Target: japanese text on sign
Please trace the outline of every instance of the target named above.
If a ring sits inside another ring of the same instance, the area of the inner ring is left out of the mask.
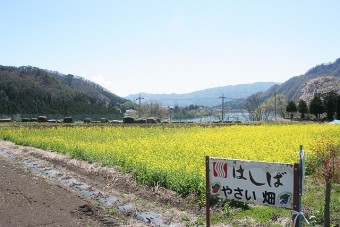
[[[237,200],[247,202],[252,202],[257,204],[289,208],[293,208],[293,196],[294,174],[293,164],[271,163],[235,160],[231,160],[218,158],[209,158],[209,165],[210,193],[221,198]]]

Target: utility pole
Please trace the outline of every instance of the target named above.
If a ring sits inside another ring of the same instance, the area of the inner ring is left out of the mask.
[[[173,122],[172,121],[172,112],[173,106],[168,106],[169,114],[169,123]]]
[[[218,98],[222,99],[222,113],[220,114],[222,114],[221,118],[223,123],[224,119],[224,101],[225,97],[223,93],[221,97]]]
[[[274,111],[275,109],[274,114],[274,119],[276,122],[277,108],[277,104],[276,95],[276,91],[274,94]]]
[[[141,118],[141,100],[145,98],[140,97],[142,96],[141,95],[140,93],[139,96],[137,99],[134,100],[139,100],[138,114],[138,118]]]
[[[179,116],[180,120],[179,118],[181,124],[181,116],[182,112],[181,108],[179,108],[180,114],[179,112]]]

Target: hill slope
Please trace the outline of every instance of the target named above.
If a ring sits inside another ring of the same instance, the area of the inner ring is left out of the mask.
[[[91,114],[114,113],[119,112],[118,106],[126,101],[126,100],[111,93],[95,83],[88,81],[82,78],[71,75],[64,75],[57,72],[53,72],[29,66],[19,67],[0,66],[0,114],[10,114],[19,113],[32,114],[36,113],[55,114],[83,114],[81,113]]]
[[[308,101],[317,93],[324,93],[333,90],[340,92],[340,58],[333,63],[319,65],[314,67],[309,70],[303,75],[293,77],[280,85],[274,85],[261,95],[264,100],[274,95],[274,93],[281,93],[287,96],[289,100],[296,100],[302,99]]]
[[[136,94],[132,94],[126,97],[128,99],[133,101],[137,99],[140,94],[143,99],[144,97],[143,101],[156,101],[161,103],[167,106],[172,106],[176,105],[181,106],[196,105],[213,107],[221,104],[221,98],[222,94],[226,97],[225,101],[229,99],[236,99],[245,98],[250,95],[257,92],[266,91],[270,87],[277,83],[273,82],[256,82],[258,83],[249,84],[233,85],[211,88],[184,94],[152,94],[146,93]]]

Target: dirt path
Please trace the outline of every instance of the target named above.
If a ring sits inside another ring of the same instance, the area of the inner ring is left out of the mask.
[[[97,164],[91,164],[81,161],[71,159],[67,156],[30,147],[18,146],[10,142],[0,140],[0,227],[23,226],[169,226],[173,227],[195,225],[202,221],[202,211],[188,203],[188,199],[185,200],[174,193],[159,187],[149,188],[137,186],[132,176],[120,173],[119,169],[103,167]]]

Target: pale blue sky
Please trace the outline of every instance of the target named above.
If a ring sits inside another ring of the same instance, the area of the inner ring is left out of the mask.
[[[300,75],[316,65],[335,61],[340,55],[340,1],[292,0],[279,1],[273,0],[227,0],[223,1],[153,0],[0,0],[0,65],[21,66],[28,65],[83,77],[99,83],[121,97],[138,92],[159,93],[185,93],[213,87],[262,81],[271,81],[282,82],[296,75]]]

